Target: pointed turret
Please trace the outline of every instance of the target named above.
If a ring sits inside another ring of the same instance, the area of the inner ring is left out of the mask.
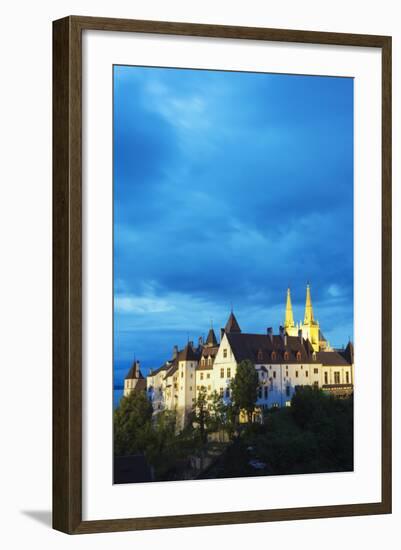
[[[197,358],[193,349],[193,347],[189,341],[186,346],[183,350],[178,353],[178,361],[184,361],[186,362],[191,361],[195,361]]]
[[[295,326],[294,322],[292,306],[291,299],[290,288],[288,288],[287,291],[286,307],[285,316],[284,327],[285,329],[292,328]]]
[[[141,391],[146,390],[146,381],[143,376],[140,370],[140,365],[139,361],[135,360],[134,361],[124,380],[124,396],[128,396],[134,391]]]
[[[125,375],[125,380],[141,379],[143,376],[140,370],[140,365],[139,361],[135,360],[134,361],[126,376]]]
[[[210,347],[217,346],[218,344],[216,336],[214,331],[212,327],[211,327],[208,334],[206,341],[206,346]]]
[[[230,315],[225,327],[225,333],[241,333],[241,330],[233,312],[234,311],[231,311]]]
[[[313,313],[312,303],[311,298],[310,287],[309,283],[307,284],[306,295],[305,312],[304,321],[304,325],[314,325],[315,323]]]

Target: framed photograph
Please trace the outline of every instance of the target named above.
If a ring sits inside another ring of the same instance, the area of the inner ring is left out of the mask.
[[[71,534],[391,513],[391,37],[72,16],[53,22],[53,528]]]

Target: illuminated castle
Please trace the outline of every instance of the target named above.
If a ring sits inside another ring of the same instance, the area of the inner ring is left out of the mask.
[[[174,346],[171,358],[156,370],[152,370],[146,378],[146,390],[155,412],[167,409],[175,410],[184,423],[201,390],[205,390],[209,397],[215,391],[227,402],[231,397],[230,383],[235,376],[238,364],[245,359],[251,360],[259,376],[258,397],[255,411],[259,414],[265,408],[289,406],[297,386],[313,386],[340,397],[346,396],[353,392],[354,378],[354,354],[353,345],[350,341],[345,349],[334,350],[325,339],[313,312],[310,288],[308,283],[306,291],[305,313],[303,322],[295,325],[291,301],[290,288],[287,292],[284,324],[275,336],[270,326],[264,334],[243,333],[233,312],[229,316],[225,328],[220,330],[220,343],[211,327],[205,342],[200,336],[197,346],[190,342],[181,350]],[[138,363],[135,369],[131,369],[125,381],[125,395],[142,387]],[[129,379],[135,374],[135,382]]]

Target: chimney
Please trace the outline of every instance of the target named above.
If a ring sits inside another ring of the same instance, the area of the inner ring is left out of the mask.
[[[284,333],[284,345],[287,346],[287,333]]]
[[[194,344],[192,340],[188,342],[189,347],[193,349],[194,348]]]
[[[267,334],[269,337],[272,343],[273,341],[273,329],[272,327],[268,327],[267,330]]]
[[[223,328],[221,328],[220,331],[220,342],[221,342],[225,333],[225,329]]]
[[[176,344],[173,348],[173,357],[172,355],[173,360],[177,358],[178,354],[178,347]]]
[[[198,341],[198,346],[201,347],[203,346],[203,337],[201,336],[199,336]]]

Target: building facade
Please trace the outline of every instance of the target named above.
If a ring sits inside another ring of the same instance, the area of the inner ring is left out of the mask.
[[[231,312],[225,327],[220,332],[220,342],[211,327],[205,342],[201,337],[196,345],[192,342],[188,342],[184,349],[180,350],[175,345],[171,358],[159,368],[150,372],[146,379],[146,389],[156,414],[163,410],[175,410],[184,423],[202,389],[210,397],[215,391],[228,403],[231,398],[230,384],[235,376],[238,364],[244,360],[250,360],[254,365],[259,377],[258,396],[255,410],[257,414],[267,408],[289,406],[297,386],[314,386],[339,397],[343,397],[352,393],[354,384],[354,354],[353,345],[350,341],[345,349],[337,350],[333,349],[324,337],[314,316],[310,288],[307,284],[304,322],[294,323],[290,291],[287,291],[284,325],[280,327],[278,334],[274,334],[271,326],[262,334],[243,333],[233,312]]]

